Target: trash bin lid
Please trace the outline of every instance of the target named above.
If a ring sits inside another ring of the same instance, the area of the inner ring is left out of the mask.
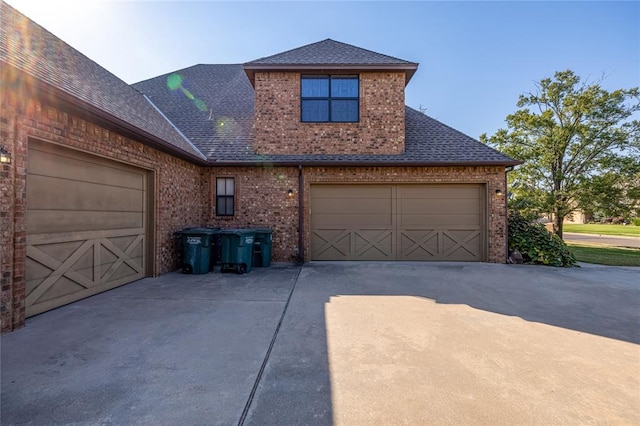
[[[253,235],[255,234],[255,230],[249,229],[223,229],[218,232],[221,234],[232,234],[240,236],[249,235]]]
[[[270,234],[273,232],[272,229],[268,228],[264,227],[266,228],[257,227],[259,228],[250,228],[250,230],[255,232],[258,233],[263,233]]]
[[[193,236],[202,235],[214,235],[220,232],[218,231],[220,230],[213,228],[187,228],[185,229],[177,232],[177,234]]]

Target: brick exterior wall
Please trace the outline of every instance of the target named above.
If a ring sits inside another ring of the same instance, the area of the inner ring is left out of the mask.
[[[208,225],[225,229],[234,228],[259,227],[268,227],[273,230],[272,257],[274,261],[283,262],[290,262],[297,259],[298,247],[298,169],[290,167],[268,167],[224,168],[212,168],[210,181],[211,207]],[[231,217],[215,216],[216,177],[231,177],[235,179],[235,215]],[[291,188],[293,195],[289,197],[288,192]]]
[[[273,261],[290,261],[298,257],[298,168],[254,167],[253,168],[215,168],[211,170],[211,186],[212,208],[209,225],[226,228],[266,226],[274,229],[273,240]],[[366,167],[358,168],[312,167],[303,169],[303,181],[304,213],[303,224],[305,261],[310,261],[310,186],[315,183],[389,183],[393,184],[410,183],[479,183],[487,185],[487,261],[493,263],[506,263],[506,198],[495,194],[498,189],[506,194],[504,167]],[[215,217],[215,177],[234,177],[236,186],[236,214],[232,217]],[[290,198],[286,196],[289,189],[294,190],[294,196]]]
[[[360,121],[356,123],[301,123],[300,118],[300,73],[288,72],[255,72],[254,149],[259,154],[397,154],[404,152],[405,132],[405,113],[404,98],[405,76],[404,72],[360,72]]]
[[[56,143],[79,150],[137,166],[153,171],[155,193],[154,274],[159,275],[175,269],[177,265],[177,242],[172,233],[187,226],[202,226],[206,219],[205,212],[209,212],[209,173],[203,168],[154,149],[137,141],[127,138],[56,108],[50,103],[41,101],[28,91],[7,90],[4,86],[0,103],[0,142],[12,155],[12,164],[2,166],[0,173],[0,277],[1,281],[0,332],[4,333],[24,326],[25,316],[26,208],[26,175],[28,164],[28,143],[30,138]]]

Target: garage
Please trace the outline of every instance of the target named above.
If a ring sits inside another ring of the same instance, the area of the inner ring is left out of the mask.
[[[117,162],[40,141],[30,140],[28,152],[29,162],[27,179],[26,315],[31,316],[118,286],[143,278],[149,271],[149,233],[151,218],[149,204],[151,179],[148,171]]]
[[[399,261],[485,261],[486,249],[485,184],[401,184],[395,185],[311,185],[311,260],[376,260]]]

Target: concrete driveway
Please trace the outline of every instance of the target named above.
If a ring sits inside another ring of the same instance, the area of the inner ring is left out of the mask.
[[[589,267],[570,269],[508,265],[433,263],[314,263],[303,266],[279,265],[240,276],[225,274],[190,276],[174,273],[125,286],[27,320],[26,328],[2,337],[1,424],[261,424],[282,425],[321,424],[640,424],[640,272],[637,268]]]

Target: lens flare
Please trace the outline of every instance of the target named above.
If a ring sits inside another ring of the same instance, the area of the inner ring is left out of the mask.
[[[201,111],[203,111],[203,112],[208,110],[208,108],[205,102],[199,99],[195,99],[194,101],[194,105]]]
[[[167,87],[171,90],[176,90],[178,89],[182,86],[183,78],[181,75],[177,74],[172,74],[167,77]]]
[[[205,112],[209,110],[207,104],[202,100],[198,98],[186,88],[183,86],[184,78],[179,74],[172,74],[167,77],[166,85],[171,91],[175,91],[179,90],[184,94],[186,98],[193,102],[195,107],[200,111]]]

